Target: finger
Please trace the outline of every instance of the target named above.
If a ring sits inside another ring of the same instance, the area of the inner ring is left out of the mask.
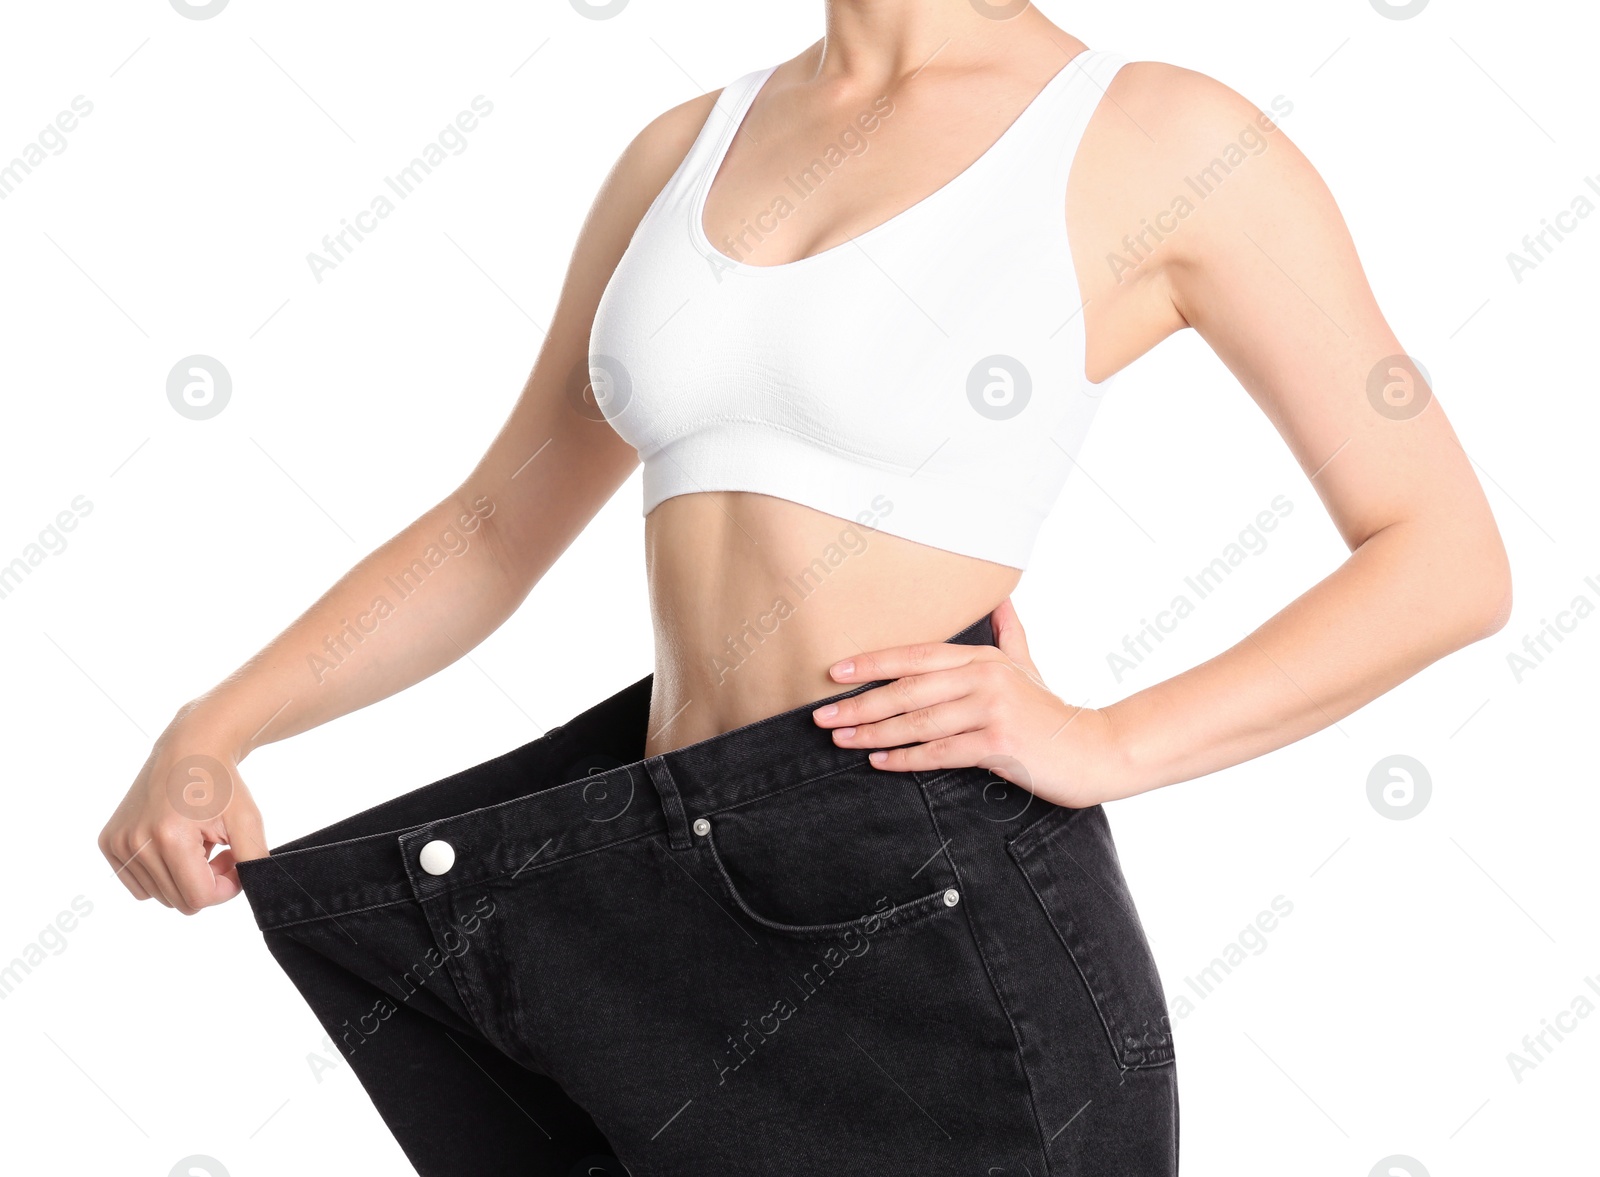
[[[183,843],[184,835],[182,831],[170,828],[156,831],[154,842],[144,854],[141,861],[159,892],[167,899],[168,905],[187,915],[199,910],[188,903],[181,888],[169,868],[169,863],[180,858],[185,848]],[[190,843],[190,849],[198,845]]]
[[[976,684],[970,664],[941,671],[894,679],[881,686],[814,709],[813,718],[821,726],[835,728],[858,726],[964,697],[972,692]]]
[[[129,869],[128,864],[106,846],[102,845],[102,854],[112,868],[115,876],[136,900],[146,900],[152,897],[150,893],[136,873]]]
[[[842,747],[869,749],[886,749],[901,745],[923,743],[980,729],[983,725],[983,713],[976,701],[970,697],[916,709],[876,723],[856,727],[836,729],[833,734],[835,743]]]
[[[975,766],[989,751],[985,737],[980,732],[964,732],[951,737],[943,737],[921,744],[869,752],[869,760],[873,767],[889,771],[924,771]]]
[[[223,838],[228,844],[235,862],[251,860],[268,856],[268,848],[262,818],[253,805],[246,804],[236,797],[223,816],[224,823]]]
[[[237,872],[238,862],[266,856],[265,840],[259,812],[251,805],[235,799],[223,814],[199,827],[206,876],[196,875],[187,897],[198,907],[213,906],[230,900],[243,891]],[[227,847],[213,856],[213,849],[225,843]]]
[[[210,869],[208,861],[209,847],[218,844],[208,839],[205,830],[191,822],[188,828],[176,827],[168,850],[163,860],[185,906],[190,909],[186,915],[221,901],[217,897],[217,877]]]
[[[154,875],[141,860],[136,860],[128,866],[129,873],[135,873],[152,899],[164,906],[169,908],[173,906],[171,900],[163,892]]]
[[[208,866],[215,877],[214,887],[218,903],[231,899],[243,890],[238,879],[236,867],[237,860],[232,849],[225,849],[208,860]]]
[[[152,847],[143,863],[143,868],[155,892],[166,906],[187,914],[191,914],[183,900],[181,893],[171,878],[170,874]]]
[[[997,639],[1004,630],[1014,625],[1020,629],[1020,623],[1015,606],[1009,594],[992,612],[990,616],[992,628]]]
[[[945,642],[925,642],[866,652],[836,663],[828,669],[830,674],[838,682],[865,682],[892,679],[955,667],[980,659],[1001,657],[1000,651],[991,646],[977,646]]]
[[[167,896],[163,893],[148,865],[145,857],[154,853],[153,837],[146,837],[140,845],[136,847],[125,861],[125,873],[138,880],[149,896],[164,906],[170,907],[171,903]]]
[[[997,648],[1014,662],[1026,670],[1030,677],[1036,682],[1042,683],[1028,647],[1025,631],[1009,595],[995,610],[991,617]]]
[[[203,834],[202,855],[212,876],[211,885],[216,902],[220,902],[236,893],[237,880],[235,871],[236,857],[226,845],[226,833],[219,829],[215,835],[209,829]],[[211,823],[220,827],[220,821]]]

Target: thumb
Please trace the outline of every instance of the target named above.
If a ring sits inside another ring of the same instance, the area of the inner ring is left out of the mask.
[[[263,826],[259,813],[246,795],[237,792],[226,811],[208,823],[204,836],[204,854],[209,857],[206,862],[213,891],[213,903],[221,903],[233,898],[241,892],[242,888],[237,872],[237,863],[268,855]],[[227,847],[214,855],[210,853],[219,845]]]
[[[234,852],[231,848],[223,850],[209,860],[208,865],[214,876],[215,894],[218,902],[223,902],[240,893],[242,889],[238,879],[236,867],[237,863]]]
[[[1043,683],[1029,651],[1024,629],[1009,595],[991,614],[991,621],[995,634],[998,648],[1015,663],[1025,670],[1036,682]]]
[[[268,849],[262,816],[248,795],[238,795],[221,817],[220,841],[228,845],[232,862],[246,861],[268,856]]]

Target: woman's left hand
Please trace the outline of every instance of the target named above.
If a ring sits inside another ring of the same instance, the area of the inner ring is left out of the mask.
[[[868,759],[878,768],[900,772],[982,767],[1054,804],[1084,808],[1115,796],[1106,785],[1115,775],[1116,754],[1110,722],[1103,711],[1069,705],[1048,690],[1030,656],[1022,626],[1009,597],[990,614],[998,646],[930,642],[872,651],[831,666],[829,676],[842,684],[894,679],[885,685],[817,709],[813,717],[820,726],[833,729],[836,746],[872,750]]]

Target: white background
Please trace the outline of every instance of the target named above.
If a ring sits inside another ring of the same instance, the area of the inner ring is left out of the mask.
[[[94,838],[173,710],[238,666],[353,563],[454,487],[490,440],[527,375],[579,225],[599,182],[630,137],[660,111],[794,53],[821,35],[821,5],[637,0],[613,20],[584,19],[564,0],[463,5],[235,3],[208,21],[144,2],[9,5],[0,32],[0,161],[11,158],[81,94],[94,110],[0,205],[0,315],[5,371],[0,564],[18,555],[78,495],[93,504],[67,543],[0,603],[7,820],[0,866],[0,964],[23,952],[78,895],[93,911],[0,1002],[6,1172],[166,1174],[181,1156],[209,1154],[235,1176],[408,1172],[383,1124],[261,942],[243,900],[188,918],[129,898],[100,857]],[[1590,1170],[1600,1017],[1588,1017],[1518,1082],[1506,1060],[1597,977],[1594,727],[1600,619],[1587,618],[1520,683],[1507,656],[1579,596],[1600,604],[1600,548],[1594,524],[1596,216],[1518,283],[1506,257],[1600,175],[1590,6],[1436,2],[1412,20],[1386,19],[1365,0],[1148,0],[1042,7],[1089,45],[1202,70],[1266,107],[1280,94],[1294,104],[1280,124],[1332,186],[1380,302],[1406,349],[1422,361],[1487,489],[1513,560],[1517,606],[1508,626],[1320,734],[1244,766],[1114,805],[1110,816],[1172,1002],[1195,1000],[1178,1022],[1184,1172],[1367,1175],[1381,1158],[1403,1153],[1434,1175]],[[1049,682],[1069,702],[1106,703],[1219,652],[1335,567],[1346,553],[1290,452],[1201,340],[1187,332],[1132,366],[1110,394],[1016,599]],[[459,664],[393,699],[252,756],[244,766],[275,844],[522,743],[651,669],[636,474],[511,621]],[[480,93],[495,109],[422,187],[320,283],[305,258]],[[1106,658],[1280,494],[1294,509],[1273,534],[1138,670],[1116,681]],[[167,371],[194,352],[218,357],[233,375],[233,400],[215,420],[189,421],[167,403]],[[1432,800],[1411,820],[1385,818],[1368,800],[1368,771],[1397,752],[1427,766]],[[1187,984],[1281,894],[1294,910],[1203,1000]]]

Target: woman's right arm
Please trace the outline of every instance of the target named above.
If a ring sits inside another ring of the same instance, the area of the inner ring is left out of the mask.
[[[233,897],[239,890],[234,863],[267,855],[262,819],[237,767],[253,748],[302,732],[396,693],[456,661],[503,623],[632,471],[638,457],[591,405],[580,408],[591,326],[598,300],[645,210],[676,169],[708,116],[715,93],[669,110],[641,131],[619,158],[597,194],[574,248],[550,328],[518,402],[479,463],[456,489],[351,569],[288,627],[221,683],[178,709],[99,837],[100,848],[130,892],[189,914]]]

